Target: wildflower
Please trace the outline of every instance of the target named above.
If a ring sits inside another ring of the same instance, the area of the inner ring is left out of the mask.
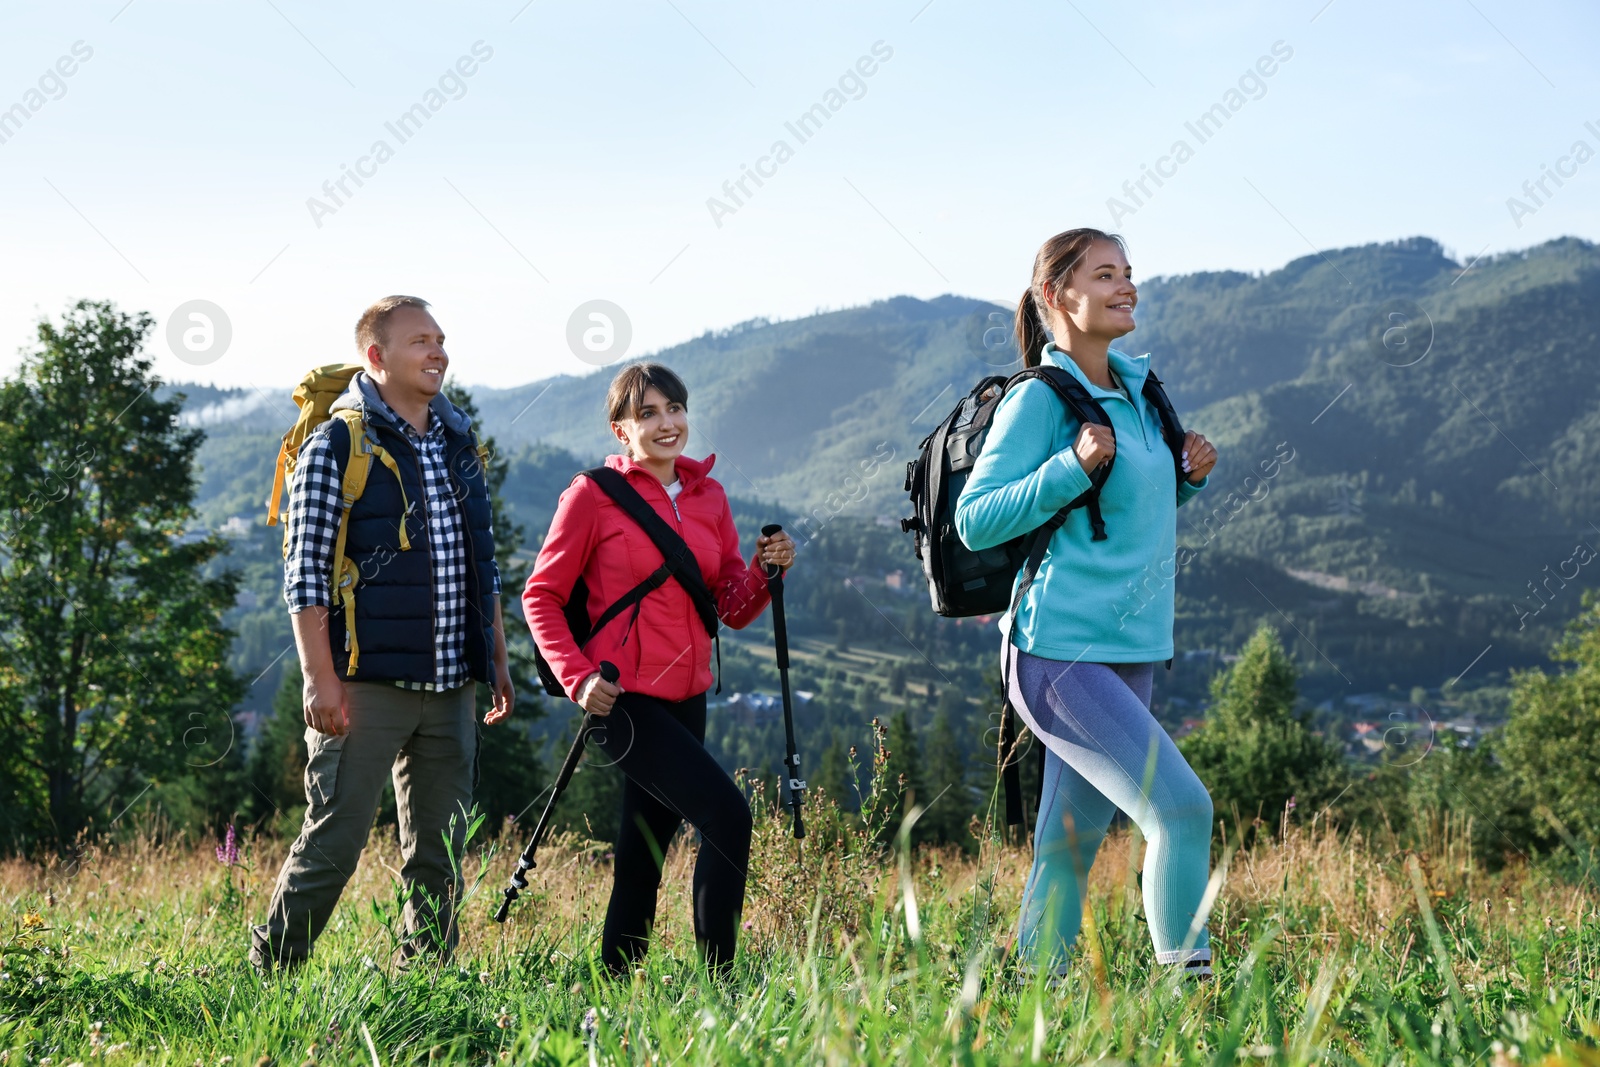
[[[491,979],[491,975],[489,971],[483,971],[478,974],[478,979],[481,984],[490,984]]]
[[[507,1029],[512,1025],[514,1018],[509,1011],[509,1007],[503,1007],[500,1013],[496,1019],[496,1026],[501,1029]]]
[[[45,921],[42,916],[36,912],[30,912],[25,914],[22,921],[25,928],[30,929],[35,929],[45,926]]]
[[[1297,806],[1295,794],[1290,796],[1286,803],[1286,811],[1293,811]]]
[[[597,1032],[598,1026],[598,1017],[596,1008],[591,1006],[586,1011],[583,1017],[580,1027],[587,1037],[592,1037]]]
[[[230,823],[227,827],[223,843],[216,847],[215,851],[218,862],[230,867],[237,864],[240,856],[235,826]]]

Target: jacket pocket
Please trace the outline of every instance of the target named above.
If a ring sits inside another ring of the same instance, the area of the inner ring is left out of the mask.
[[[327,735],[307,726],[305,736],[308,752],[308,760],[304,777],[307,803],[313,808],[326,807],[332,803],[336,793],[338,772],[347,735]]]

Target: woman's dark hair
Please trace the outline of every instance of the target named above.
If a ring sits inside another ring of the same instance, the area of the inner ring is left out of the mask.
[[[1015,336],[1024,359],[1024,366],[1030,368],[1039,366],[1041,350],[1048,339],[1046,331],[1047,322],[1044,315],[1046,286],[1055,293],[1065,287],[1074,271],[1095,241],[1112,240],[1126,255],[1126,247],[1121,236],[1090,228],[1076,228],[1058,234],[1045,241],[1036,255],[1030,284],[1019,303],[1015,317]]]
[[[682,380],[671,370],[663,364],[651,361],[628,364],[614,376],[609,388],[606,402],[609,420],[613,422],[636,417],[646,392],[652,386],[660,390],[670,402],[675,402],[688,409],[688,391]]]

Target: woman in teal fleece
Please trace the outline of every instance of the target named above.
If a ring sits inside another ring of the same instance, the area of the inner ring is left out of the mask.
[[[1011,617],[1001,619],[1012,704],[1047,749],[1043,800],[1035,829],[1035,862],[1024,891],[1018,948],[1025,965],[1064,974],[1080,925],[1088,872],[1116,808],[1126,812],[1149,842],[1142,877],[1145,910],[1158,961],[1200,978],[1211,973],[1203,900],[1208,881],[1212,807],[1208,793],[1149,710],[1154,666],[1172,657],[1176,509],[1204,488],[1217,452],[1199,433],[1187,432],[1183,450],[1184,482],[1180,484],[1157,414],[1141,393],[1150,356],[1131,357],[1109,346],[1133,329],[1137,294],[1120,237],[1080,228],[1050,238],[1036,256],[1032,281],[1016,312],[1016,333],[1027,367],[1045,363],[1070,371],[1101,404],[1112,426],[1079,425],[1046,382],[1029,380],[1008,391],[998,406],[981,455],[955,506],[955,528],[965,544],[978,551],[1037,528],[1090,486],[1089,472],[1116,455],[1099,499],[1107,540],[1093,541],[1087,509],[1076,507],[1052,537],[1038,576]]]

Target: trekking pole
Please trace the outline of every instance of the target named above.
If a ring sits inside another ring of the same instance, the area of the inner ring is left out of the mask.
[[[533,832],[531,839],[519,858],[516,868],[503,892],[503,900],[494,916],[495,922],[502,923],[507,921],[511,905],[528,884],[524,873],[536,867],[535,853],[544,836],[557,802],[570,781],[582,756],[586,738],[594,716],[586,712],[581,721],[577,735],[560,769],[549,800]],[[620,675],[618,668],[608,660],[599,663],[599,672],[602,679],[613,684]]]
[[[800,777],[800,757],[796,749],[792,708],[788,672],[789,662],[783,599],[783,570],[777,564],[766,564],[767,583],[772,606],[776,661],[781,683],[786,739],[786,757],[784,762],[789,793],[789,803],[793,816],[793,833],[797,842],[805,837],[802,809],[806,784]],[[777,524],[767,524],[761,531],[765,537],[781,532],[782,527]]]

